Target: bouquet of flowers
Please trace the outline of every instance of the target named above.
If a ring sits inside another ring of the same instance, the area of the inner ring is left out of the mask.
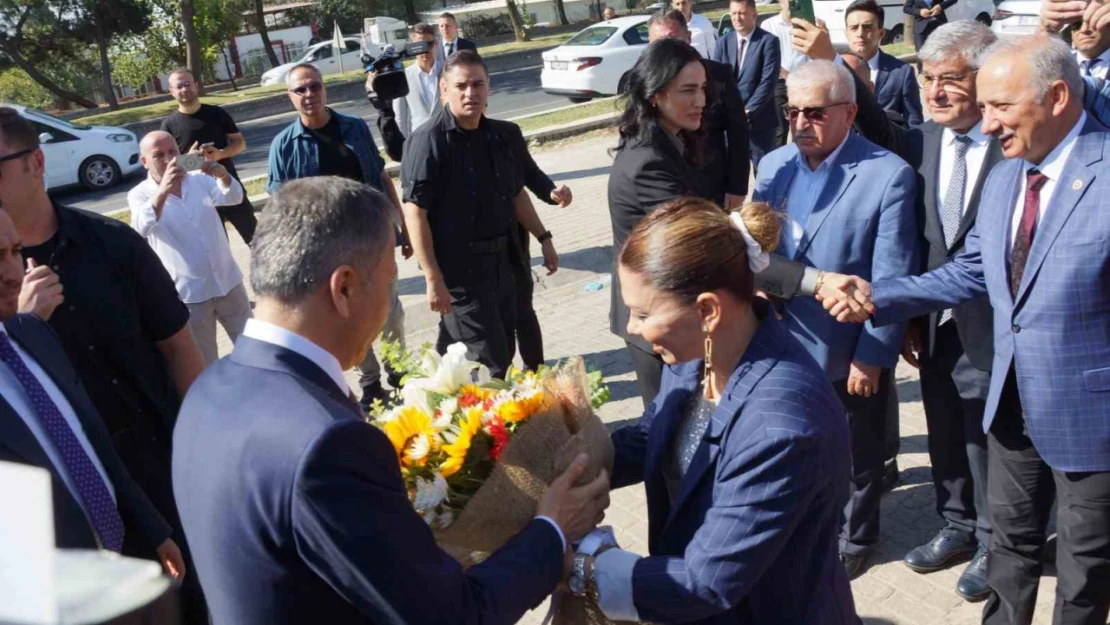
[[[581,451],[587,453],[591,462],[581,480],[593,480],[602,468],[612,471],[613,452],[607,429],[592,410],[606,400],[609,392],[601,383],[600,371],[588,375],[580,358],[534,372],[511,371],[506,380],[492,379],[485,367],[466,359],[466,345],[452,344],[443,357],[427,349],[416,363],[410,359],[400,393],[401,403],[389,410],[376,410],[371,423],[381,428],[393,444],[413,506],[434,531],[439,541],[464,563],[479,561],[506,542],[534,518],[536,506],[547,487]]]

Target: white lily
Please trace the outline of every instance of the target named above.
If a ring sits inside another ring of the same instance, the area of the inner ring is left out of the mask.
[[[431,513],[434,515],[438,506],[446,500],[448,486],[446,481],[441,475],[437,474],[433,480],[429,480],[421,478],[416,479],[417,490],[414,500],[414,508],[421,513]]]
[[[449,397],[440,403],[438,412],[434,419],[432,424],[434,428],[441,431],[447,428],[451,425],[454,415],[458,408],[458,400],[454,397]]]

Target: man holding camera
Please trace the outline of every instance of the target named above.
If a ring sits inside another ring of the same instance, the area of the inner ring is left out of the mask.
[[[441,107],[439,93],[435,54],[435,29],[431,24],[422,23],[413,28],[412,42],[428,44],[427,51],[416,56],[416,61],[404,70],[408,89],[408,95],[393,100],[392,105],[399,129],[403,137],[408,138],[414,130],[422,125]]]
[[[233,258],[224,228],[217,212],[217,207],[238,205],[244,197],[243,187],[221,164],[208,160],[199,150],[180,156],[174,136],[164,131],[153,131],[145,136],[140,145],[140,159],[149,176],[127,194],[132,226],[144,238],[159,257],[173,280],[179,296],[189,309],[189,325],[207,366],[218,359],[216,325],[218,321],[234,342],[243,331],[251,311],[241,272]]]

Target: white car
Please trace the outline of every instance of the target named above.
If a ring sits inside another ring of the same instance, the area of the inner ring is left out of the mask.
[[[813,0],[815,18],[825,21],[828,27],[831,41],[837,49],[846,49],[848,45],[845,27],[845,11],[852,0]],[[904,2],[896,0],[879,0],[879,4],[883,9],[886,34],[883,44],[907,42],[913,42],[913,33],[903,33],[904,11]],[[990,26],[994,9],[994,0],[959,0],[955,5],[946,10],[948,21],[965,20],[975,20]]]
[[[32,123],[39,135],[41,149],[45,156],[45,185],[49,189],[82,183],[89,190],[101,190],[116,185],[125,177],[141,168],[139,160],[139,145],[135,134],[123,128],[104,126],[88,126],[58,118],[40,110],[13,104],[2,104],[18,111],[20,115]]]
[[[550,94],[567,96],[574,102],[583,102],[595,98],[618,94],[618,87],[623,77],[633,66],[648,42],[648,16],[642,15],[617,18],[595,24],[581,31],[561,46],[543,53],[543,68],[541,74],[541,83],[543,91]]]
[[[1042,0],[1003,0],[996,5],[994,17],[991,28],[999,38],[1011,36],[1035,34],[1037,30]]]
[[[302,63],[309,63],[317,67],[322,75],[325,75],[364,69],[361,59],[361,50],[360,39],[356,37],[349,37],[344,39],[345,51],[341,56],[336,55],[331,40],[315,44],[309,47],[303,56],[295,61],[278,66],[269,70],[262,75],[260,86],[283,84],[290,70],[295,66]],[[372,42],[368,42],[368,54],[377,57],[381,52],[381,48]]]

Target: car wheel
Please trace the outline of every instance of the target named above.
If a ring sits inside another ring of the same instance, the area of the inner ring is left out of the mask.
[[[899,44],[904,42],[903,25],[897,25],[888,32],[886,40],[883,44]]]
[[[579,104],[588,102],[593,99],[589,97],[581,97],[577,96],[575,97],[568,97],[569,101],[574,104]]]
[[[991,16],[985,13],[982,13],[975,17],[975,21],[976,21],[987,26],[991,26],[992,21]]]
[[[98,155],[87,158],[81,165],[79,171],[79,177],[82,185],[92,191],[106,189],[119,183],[121,178],[121,172],[114,160],[106,156]]]

